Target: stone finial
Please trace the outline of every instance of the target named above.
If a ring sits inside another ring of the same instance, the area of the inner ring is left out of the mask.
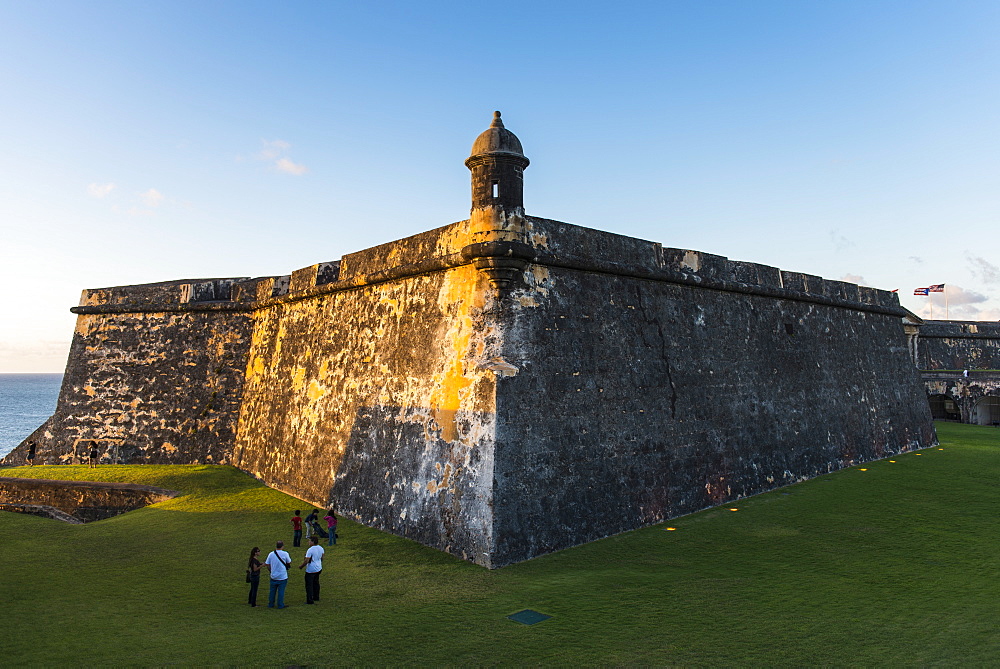
[[[518,163],[522,168],[527,166],[530,161],[524,156],[521,143],[514,133],[506,129],[501,119],[499,111],[495,111],[493,119],[489,127],[478,136],[473,144],[469,157],[466,161],[466,165],[471,169],[476,161],[488,157],[501,157]]]

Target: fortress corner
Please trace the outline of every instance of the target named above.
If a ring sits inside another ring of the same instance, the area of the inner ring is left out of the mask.
[[[530,165],[520,141],[495,112],[491,125],[476,138],[465,164],[471,172],[472,204],[468,219],[276,276],[193,279],[83,291],[58,408],[30,438],[38,444],[37,463],[76,463],[92,441],[99,443],[102,463],[231,463],[279,489],[357,520],[493,569],[871,460],[935,444],[933,423],[902,320],[907,314],[893,293],[527,215],[524,205],[524,170]],[[4,463],[23,463],[24,443]]]

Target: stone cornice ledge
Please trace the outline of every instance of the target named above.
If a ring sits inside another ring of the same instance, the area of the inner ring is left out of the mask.
[[[965,333],[947,334],[932,332],[926,332],[921,328],[920,333],[921,340],[928,339],[986,339],[995,340],[1000,339],[1000,334],[994,333]]]
[[[742,283],[635,263],[623,263],[595,258],[542,252],[524,243],[499,241],[468,245],[458,253],[430,257],[419,262],[392,267],[378,272],[365,274],[254,302],[211,301],[156,305],[97,305],[72,307],[71,312],[81,314],[192,312],[249,312],[279,304],[295,302],[323,295],[441,271],[470,264],[489,274],[500,268],[508,271],[525,268],[529,263],[552,267],[671,283],[709,290],[811,303],[865,312],[904,317],[907,312],[903,307],[872,304],[778,287]]]

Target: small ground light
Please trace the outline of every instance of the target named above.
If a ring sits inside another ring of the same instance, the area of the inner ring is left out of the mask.
[[[866,468],[860,468],[859,471],[868,471],[868,469]]]
[[[730,511],[738,511],[738,508],[729,508]]]
[[[946,449],[940,448],[936,449],[940,451],[942,451]]]
[[[674,531],[678,528],[672,527],[668,527],[664,529],[667,531]]]
[[[890,463],[894,463],[897,461],[893,460],[889,460]]]

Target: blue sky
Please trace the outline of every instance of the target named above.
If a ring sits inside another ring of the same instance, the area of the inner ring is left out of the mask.
[[[80,289],[182,278],[279,274],[467,217],[470,179],[463,163],[472,141],[499,108],[533,162],[526,172],[525,201],[528,213],[689,248],[889,289],[899,288],[903,305],[927,316],[927,300],[911,296],[914,287],[947,282],[953,318],[1000,320],[1000,242],[995,232],[1000,214],[1000,2],[855,1],[465,2],[0,2],[0,115],[5,139],[0,159],[0,372],[63,370]]]

